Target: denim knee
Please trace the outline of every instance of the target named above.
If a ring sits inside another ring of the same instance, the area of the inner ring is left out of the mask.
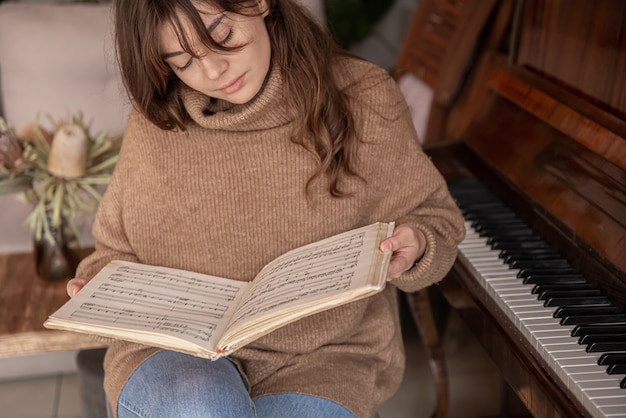
[[[118,406],[118,418],[213,418],[236,418],[255,417],[254,406],[242,379],[234,365],[227,358],[213,361],[170,351],[164,351],[156,354],[142,363],[129,379],[122,391]]]
[[[284,418],[288,417],[309,418],[355,418],[353,414],[346,408],[339,404],[330,400],[314,396],[295,393],[278,394],[264,395],[254,400],[258,418]]]

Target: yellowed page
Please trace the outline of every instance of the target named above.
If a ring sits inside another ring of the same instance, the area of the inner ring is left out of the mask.
[[[353,300],[360,295],[368,295],[380,290],[384,287],[387,269],[391,254],[383,254],[379,249],[380,242],[392,234],[394,223],[378,223],[346,232],[296,249],[286,253],[264,267],[252,283],[252,287],[242,301],[233,318],[226,337],[241,328],[255,329],[260,334],[292,321],[294,316],[301,317]],[[266,326],[249,326],[251,322],[257,324],[266,320]],[[246,337],[246,341],[253,339]]]
[[[200,349],[215,352],[217,343],[245,290],[251,284],[242,282],[173,269],[139,264],[122,261],[113,261],[100,272],[73,298],[50,317],[45,327],[66,329],[109,337],[116,337],[132,341],[190,352],[200,355]]]

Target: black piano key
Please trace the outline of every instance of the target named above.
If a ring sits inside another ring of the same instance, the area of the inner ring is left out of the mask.
[[[575,298],[597,296],[603,295],[599,289],[581,290],[568,290],[564,289],[562,290],[551,290],[542,292],[538,297],[538,300],[546,300],[560,298]]]
[[[515,223],[498,222],[491,224],[485,224],[477,225],[473,226],[474,230],[478,233],[478,235],[483,237],[488,236],[494,236],[499,233],[503,234],[503,236],[511,237],[512,236],[517,237],[516,232],[519,231],[525,231],[530,229],[526,225],[522,225]]]
[[[596,324],[617,323],[626,321],[626,314],[612,314],[610,315],[598,315],[576,316],[570,316],[561,318],[560,325]]]
[[[474,201],[464,201],[459,205],[461,209],[470,213],[489,213],[510,212],[510,210],[499,201],[493,201],[489,199],[477,199]]]
[[[488,240],[488,244],[495,250],[520,249],[547,249],[551,248],[548,243],[541,239],[537,238],[534,238],[529,240],[515,241],[502,241],[500,242],[492,240]]]
[[[553,249],[549,247],[520,248],[513,246],[509,246],[509,248],[505,248],[501,250],[500,255],[503,258],[508,256],[513,257],[517,256],[522,257],[542,256],[545,255],[547,256],[552,255],[556,257],[560,257],[559,253]]]
[[[581,305],[593,305],[610,304],[609,299],[605,296],[590,296],[586,297],[572,297],[552,298],[545,301],[544,304],[545,307],[574,306]]]
[[[488,229],[484,229],[481,231],[477,231],[480,237],[489,237],[498,240],[517,239],[521,239],[527,237],[531,237],[535,234],[534,231],[527,227],[525,228],[517,228],[507,229],[506,226],[502,226],[499,228]]]
[[[563,318],[569,316],[603,315],[612,314],[617,314],[622,313],[622,309],[618,306],[614,305],[600,306],[590,306],[560,307],[554,311],[553,316],[555,318]]]
[[[509,217],[505,216],[497,217],[483,216],[485,217],[477,217],[472,221],[470,222],[473,227],[478,230],[483,229],[493,229],[505,226],[509,228],[529,228],[528,224],[521,219],[514,215]]]
[[[592,290],[596,289],[594,285],[590,283],[585,282],[583,283],[576,283],[572,284],[568,283],[546,284],[535,284],[531,290],[531,294],[541,294],[547,291],[566,290]]]
[[[598,342],[596,343],[592,343],[587,345],[585,351],[589,353],[605,352],[616,351],[626,351],[626,342]]]
[[[586,334],[588,335],[581,336],[578,341],[578,344],[589,344],[597,342],[626,342],[626,334]]]
[[[499,257],[504,262],[508,264],[515,261],[526,260],[552,260],[561,259],[560,255],[553,251],[549,251],[544,249],[537,249],[539,250],[524,252],[513,252],[508,250],[504,250],[500,252]]]
[[[537,275],[542,275],[546,276],[553,275],[569,275],[578,274],[574,268],[568,267],[561,267],[557,268],[529,268],[523,269],[518,272],[517,276],[521,278],[525,278],[534,274]]]
[[[603,324],[591,325],[585,324],[577,325],[572,329],[571,334],[572,337],[577,337],[588,334],[596,334],[619,333],[626,333],[626,324],[618,324],[614,323],[612,324]]]
[[[502,212],[497,214],[493,213],[489,215],[486,215],[482,213],[470,213],[464,212],[464,218],[471,223],[475,222],[478,223],[488,221],[502,220],[503,221],[516,219],[520,219],[516,215],[510,212]]]
[[[491,237],[487,238],[487,244],[494,249],[498,249],[505,248],[500,246],[513,245],[528,248],[533,248],[549,246],[544,240],[535,236],[524,237],[523,241],[513,237],[501,237],[497,240],[495,237]],[[496,246],[496,243],[502,243],[498,246]]]
[[[539,259],[532,260],[517,260],[509,263],[510,268],[521,269],[559,269],[572,268],[566,260],[562,259],[543,260]]]
[[[530,254],[526,255],[506,254],[499,255],[499,258],[505,263],[515,268],[521,268],[519,263],[522,262],[549,262],[553,261],[560,260],[560,257],[556,255],[547,253],[545,254]]]
[[[605,353],[600,356],[598,360],[598,365],[603,365],[622,364],[626,365],[626,353]]]
[[[537,274],[533,275],[530,275],[522,279],[524,284],[554,284],[552,285],[561,284],[584,284],[589,283],[584,277],[578,274],[552,275],[546,275]]]
[[[607,373],[612,375],[615,374],[626,374],[626,364],[611,364],[607,369]]]

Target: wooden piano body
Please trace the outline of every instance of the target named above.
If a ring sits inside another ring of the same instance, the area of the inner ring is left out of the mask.
[[[611,304],[626,310],[626,2],[621,0],[503,0],[498,2],[489,25],[494,23],[503,12],[508,23],[507,34],[490,48],[480,50],[450,111],[446,123],[447,138],[426,144],[425,148],[447,179],[469,177],[476,178],[522,219],[575,269],[610,299]],[[450,273],[437,288],[475,334],[502,373],[505,380],[535,417],[626,416],[626,389],[611,391],[606,404],[579,394],[586,388],[563,380],[543,354],[480,281],[470,259],[461,254]],[[585,354],[585,345],[580,345],[581,355]]]

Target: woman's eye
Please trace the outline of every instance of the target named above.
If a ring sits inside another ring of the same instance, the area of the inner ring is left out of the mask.
[[[225,37],[220,41],[217,42],[221,44],[221,45],[225,45],[232,37],[233,35],[233,31],[234,30],[230,29],[229,30]]]
[[[191,65],[192,61],[192,59],[189,59],[189,61],[181,67],[177,66],[176,65],[176,70],[180,72],[184,71],[186,69]]]

